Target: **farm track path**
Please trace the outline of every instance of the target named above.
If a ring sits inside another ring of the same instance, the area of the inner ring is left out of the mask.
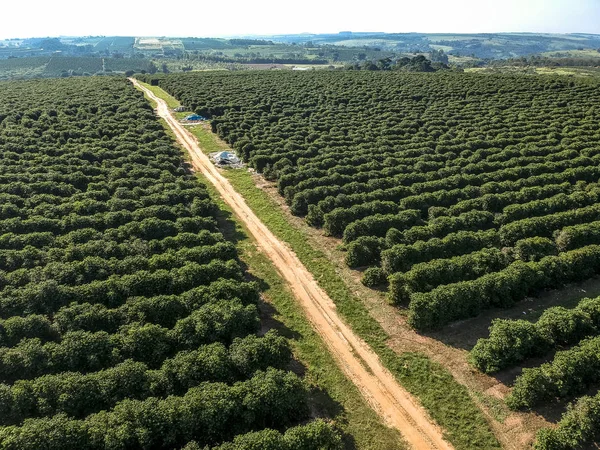
[[[444,438],[442,429],[431,420],[426,412],[383,365],[373,350],[360,338],[351,329],[338,315],[335,304],[321,288],[293,251],[277,238],[254,213],[242,197],[202,151],[195,137],[182,126],[172,115],[165,101],[134,79],[129,79],[134,85],[145,92],[158,106],[156,112],[164,119],[175,134],[179,142],[189,153],[194,169],[203,174],[215,187],[226,202],[255,238],[258,248],[267,255],[285,280],[314,328],[319,334],[342,370],[357,387],[368,403],[387,424],[399,430],[412,449],[424,449],[449,450],[453,448]]]

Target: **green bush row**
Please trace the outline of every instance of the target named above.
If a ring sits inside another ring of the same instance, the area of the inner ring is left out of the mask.
[[[600,219],[600,204],[596,204],[581,208],[537,217],[533,217],[520,220],[503,225],[499,230],[501,241],[503,245],[512,246],[519,240],[530,237],[552,237],[555,231],[565,227],[590,222],[596,221]]]
[[[481,186],[482,195],[479,197],[458,202],[448,208],[449,215],[457,215],[472,210],[482,210],[500,214],[509,205],[526,203],[536,200],[541,200],[562,193],[570,193],[573,189],[573,184],[566,182],[558,182],[552,183],[546,174],[543,176],[535,176],[514,181],[510,180],[502,182],[492,182]],[[560,175],[558,174],[551,174],[554,176]]]
[[[376,201],[364,203],[346,208],[337,208],[330,212],[326,213],[323,217],[323,229],[328,235],[340,237],[348,225],[353,222],[362,218],[376,214],[395,214],[399,212],[400,206],[396,203],[389,201],[382,201],[376,200]]]
[[[25,338],[38,338],[42,342],[60,340],[60,335],[70,331],[105,331],[109,333],[115,332],[122,326],[135,322],[139,324],[151,323],[169,328],[173,327],[177,321],[189,315],[193,311],[208,303],[215,303],[226,300],[239,301],[242,305],[257,304],[259,293],[256,283],[237,282],[233,280],[220,279],[210,284],[197,287],[178,295],[163,295],[152,297],[129,297],[127,302],[116,308],[111,309],[102,304],[74,303],[59,309],[53,316],[53,321],[43,315],[35,314],[24,316],[13,316],[0,322],[0,347],[12,347]]]
[[[120,259],[107,259],[97,256],[87,256],[82,261],[63,262],[50,262],[45,265],[31,268],[22,268],[6,273],[0,272],[0,284],[5,287],[25,287],[30,283],[36,284],[48,280],[52,280],[62,285],[79,285],[89,283],[96,280],[103,280],[113,275],[129,275],[141,270],[152,271],[173,269],[182,267],[189,263],[208,264],[214,260],[226,261],[238,257],[234,244],[227,242],[222,242],[209,246],[186,248],[154,255],[150,257],[139,255],[126,256]]]
[[[422,223],[419,210],[407,210],[394,214],[377,214],[361,219],[356,220],[345,227],[343,234],[343,242],[348,243],[353,241],[362,236],[377,237],[384,237],[390,228],[395,228],[400,230],[404,230]]]
[[[560,231],[555,233],[555,241],[557,246],[560,251],[565,251],[593,244],[600,244],[600,221],[595,221],[593,222],[564,227]]]
[[[26,420],[21,426],[8,426],[0,428],[0,448],[18,450],[99,450],[123,448],[179,448],[194,440],[199,446],[210,445],[233,439],[236,435],[267,427],[278,429],[297,423],[308,416],[307,389],[295,374],[272,369],[263,372],[259,371],[249,380],[229,385],[222,383],[206,382],[190,389],[182,396],[170,396],[164,399],[150,397],[143,400],[122,400],[112,410],[99,412],[82,419],[72,419],[61,413],[52,417]]]
[[[567,410],[563,415],[556,428],[544,428],[539,431],[537,435],[537,441],[533,447],[537,450],[575,450],[583,448],[600,440],[600,393],[594,396],[585,396],[579,399],[575,404],[569,405]]]
[[[10,386],[0,383],[0,425],[20,424],[27,418],[48,416],[63,413],[73,418],[83,418],[90,414],[111,408],[124,399],[143,399],[147,397],[165,397],[169,395],[182,395],[189,389],[205,381],[216,381],[231,382],[249,377],[258,370],[265,370],[269,367],[285,368],[291,357],[289,345],[284,338],[270,332],[263,337],[252,335],[241,338],[235,338],[229,348],[221,343],[213,343],[201,346],[194,350],[179,352],[173,357],[164,361],[159,369],[153,370],[143,363],[127,360],[110,368],[91,373],[69,372],[43,376],[30,380],[20,379]]]
[[[413,265],[435,259],[448,258],[480,250],[486,247],[491,247],[499,245],[498,233],[494,230],[487,230],[483,231],[460,231],[446,235],[442,238],[435,237],[425,241],[418,241],[410,245],[402,244],[398,244],[381,252],[381,261],[383,270],[389,275],[398,272],[404,272],[409,270]]]
[[[558,346],[575,344],[583,338],[600,333],[600,297],[592,299],[584,299],[573,310],[558,306],[547,309],[534,324],[525,320],[508,320],[496,319],[491,324],[489,338],[480,338],[470,353],[470,361],[480,370],[487,373],[492,373],[515,365],[530,357],[541,356]]]
[[[237,436],[232,442],[228,442],[212,448],[209,450],[299,450],[297,449],[308,450],[316,449],[323,450],[342,450],[344,445],[339,433],[332,424],[326,422],[320,419],[317,419],[307,424],[294,427],[287,429],[284,434],[272,429],[266,429]],[[186,445],[183,450],[204,450],[195,441]]]
[[[516,379],[511,393],[507,399],[507,403],[511,409],[521,409],[530,408],[560,398],[569,398],[583,393],[592,385],[600,380],[600,337],[595,337],[583,341],[571,349],[557,352],[553,360],[536,368],[525,368],[520,376]]]
[[[164,359],[178,351],[217,341],[227,343],[234,339],[257,331],[259,324],[258,314],[255,305],[245,306],[238,302],[229,300],[204,305],[194,311],[188,316],[178,321],[172,329],[165,328],[152,324],[140,325],[135,323],[121,327],[116,334],[110,334],[104,331],[95,332],[75,331],[65,333],[58,342],[42,343],[39,338],[21,340],[16,347],[0,347],[0,381],[11,382],[24,378],[32,378],[48,373],[57,373],[67,371],[79,371],[86,372],[103,369],[129,358],[146,363],[152,367],[158,367]]]
[[[412,296],[409,308],[409,324],[419,330],[438,328],[453,321],[478,315],[481,311],[493,307],[508,307],[526,297],[547,288],[557,288],[567,283],[586,279],[600,272],[600,246],[592,245],[553,256],[547,256],[536,262],[528,262],[516,261],[503,270],[485,275],[477,279],[440,286],[427,293],[417,293]]]
[[[50,314],[73,302],[84,303],[98,303],[113,307],[118,306],[124,302],[130,297],[141,296],[154,296],[175,293],[182,293],[200,285],[209,284],[222,278],[242,281],[241,269],[237,260],[222,261],[214,260],[208,264],[188,263],[182,267],[169,270],[162,269],[153,272],[141,270],[129,275],[117,276],[112,276],[105,280],[95,280],[87,284],[72,286],[61,285],[53,280],[42,281],[38,284],[30,284],[23,288],[5,289],[0,295],[0,316],[7,317],[18,315],[41,313]]]
[[[510,264],[511,260],[510,256],[496,248],[488,248],[478,251],[445,259],[436,259],[414,265],[409,271],[395,273],[389,276],[389,297],[395,304],[408,303],[412,294],[419,292],[428,292],[439,286],[470,280],[501,270]]]
[[[531,201],[526,203],[508,205],[503,210],[501,215],[497,220],[499,224],[504,224],[523,219],[538,216],[543,216],[556,213],[583,207],[598,203],[600,196],[600,190],[596,184],[591,183],[586,186],[586,191],[576,191],[570,194],[560,193],[554,196],[544,199]]]

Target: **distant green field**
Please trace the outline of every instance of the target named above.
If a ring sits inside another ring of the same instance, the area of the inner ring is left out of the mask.
[[[81,74],[87,73],[92,74],[103,71],[102,58],[72,57],[52,57],[49,61],[45,69],[44,74],[50,76],[60,76],[62,73],[72,71]]]
[[[0,59],[0,79],[18,78],[25,77],[41,76],[50,58],[46,57],[30,57],[28,58],[20,58]]]
[[[446,35],[442,34],[440,35],[429,35],[428,34],[427,39],[432,42],[443,41],[459,41],[472,40],[474,36],[468,35]]]
[[[201,50],[220,49],[231,48],[227,40],[223,39],[207,38],[183,38],[181,40],[186,50]]]
[[[133,72],[149,71],[152,64],[150,60],[146,59],[126,58],[104,58],[105,66],[106,71],[120,72],[125,72],[131,70],[135,71]]]
[[[550,51],[541,53],[541,56],[556,58],[596,58],[600,59],[600,52],[595,49],[586,49],[584,50],[574,50],[554,51]]]
[[[94,50],[99,51],[107,51],[105,50],[127,53],[132,51],[135,40],[133,37],[105,37],[95,44]]]
[[[130,70],[136,72],[147,71],[151,71],[152,63],[149,59],[127,58],[76,57],[71,57],[62,56],[58,57],[40,57],[22,58],[0,59],[0,79],[21,78],[50,77],[56,77],[76,75],[91,75],[104,72],[118,72],[123,73]]]
[[[350,47],[354,47],[369,46],[375,47],[380,46],[386,46],[390,44],[389,40],[379,39],[346,39],[335,42],[335,45],[338,45]]]

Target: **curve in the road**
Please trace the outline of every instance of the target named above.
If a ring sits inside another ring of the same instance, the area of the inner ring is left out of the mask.
[[[415,449],[453,449],[444,438],[441,428],[433,423],[424,410],[405,389],[400,386],[394,377],[383,365],[372,349],[343,322],[337,313],[335,305],[294,253],[269,230],[254,213],[241,196],[201,150],[196,139],[172,116],[165,101],[159,98],[150,90],[140,84],[134,79],[130,79],[135,86],[142,90],[158,105],[157,112],[167,123],[190,155],[194,168],[203,174],[216,188],[225,201],[253,235],[259,248],[269,257],[289,286],[314,328],[319,334],[340,367],[358,388],[362,395],[387,424],[399,430],[409,445]]]

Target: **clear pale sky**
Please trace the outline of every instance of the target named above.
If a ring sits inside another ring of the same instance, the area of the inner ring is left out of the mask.
[[[0,38],[82,35],[161,36],[223,36],[257,34],[278,34],[307,32],[320,33],[345,31],[426,32],[454,32],[459,33],[528,31],[532,32],[565,33],[579,32],[600,34],[600,0],[361,0],[304,0],[292,2],[281,0],[162,0],[131,1],[120,0],[85,1],[80,0],[3,0],[0,11]]]

